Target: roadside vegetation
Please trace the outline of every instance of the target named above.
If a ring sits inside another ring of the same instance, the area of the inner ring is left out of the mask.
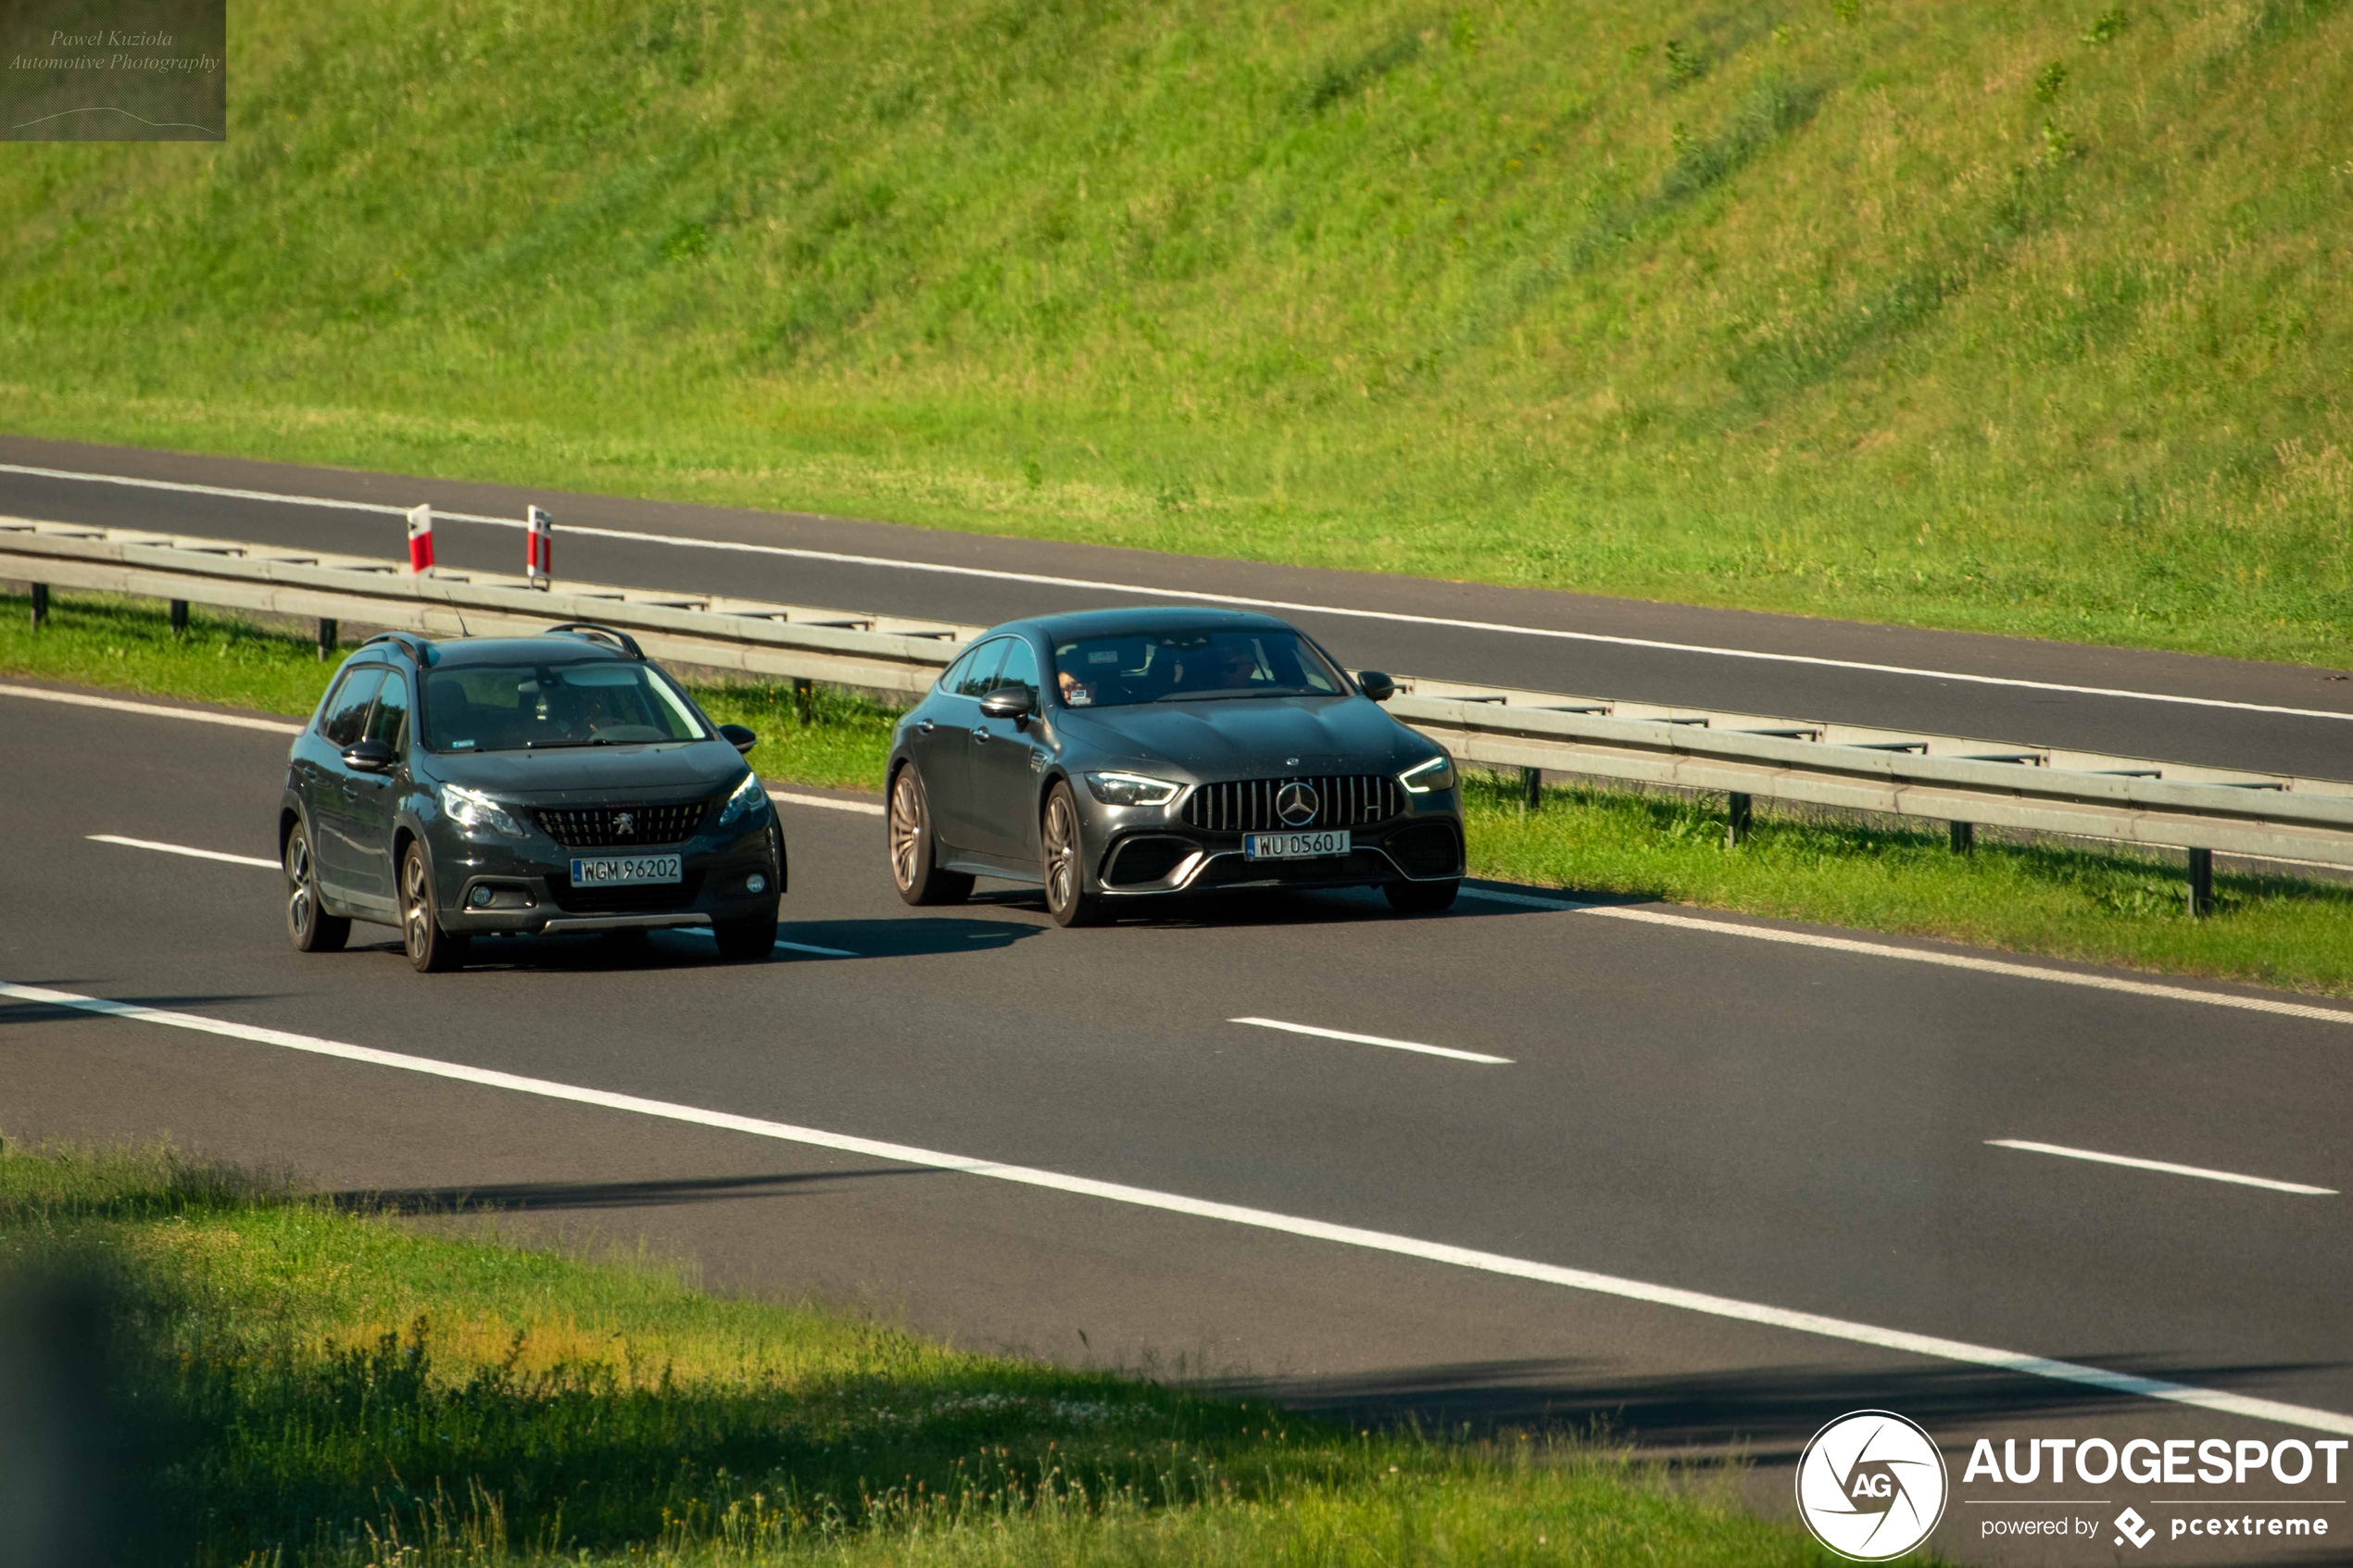
[[[504,1245],[482,1220],[421,1231],[376,1212],[155,1149],[9,1148],[0,1154],[0,1298],[13,1332],[0,1357],[38,1356],[58,1387],[76,1387],[75,1352],[94,1353],[106,1397],[74,1402],[49,1454],[114,1456],[102,1510],[122,1534],[119,1560],[227,1568],[494,1568],[494,1564],[989,1565],[1322,1564],[1818,1564],[1831,1561],[1796,1529],[1745,1515],[1730,1474],[1676,1475],[1593,1439],[1515,1432],[1446,1437],[1372,1430],[1122,1378],[956,1350],[817,1307],[715,1299],[645,1257],[599,1263]]]
[[[0,429],[631,495],[837,511],[962,528],[2353,667],[2353,10],[2335,0],[2071,0],[2059,6],[1830,0],[1422,4],[937,0],[771,7],[703,0],[411,0],[307,6],[251,0],[230,41],[231,128],[222,144],[19,144],[0,164]]]
[[[1759,803],[1751,837],[1728,847],[1721,811],[1710,801],[1612,790],[1547,786],[1535,812],[1523,809],[1517,783],[1471,771],[1464,787],[1472,875],[1577,893],[1638,897],[1863,929],[1940,938],[2071,959],[2353,997],[2353,884],[2217,872],[2217,909],[2203,920],[2187,916],[2182,859],[2162,853],[2011,842],[1982,833],[1974,854],[1954,856],[1942,828],[1880,827]],[[0,596],[0,671],[297,715],[312,710],[332,668],[306,637],[192,608],[189,633],[176,636],[157,604],[107,596],[56,594],[44,630],[30,631],[28,599]],[[750,759],[764,778],[871,792],[879,789],[894,712],[854,695],[819,685],[805,716],[789,686],[724,684],[691,688],[714,720],[749,724],[761,738]]]

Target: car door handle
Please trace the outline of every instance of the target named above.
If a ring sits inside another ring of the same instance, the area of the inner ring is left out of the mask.
[[[990,737],[985,726],[975,726],[971,733],[976,743],[987,743]]]
[[[936,722],[928,717],[920,721],[917,727],[922,734],[930,735],[937,728]]]

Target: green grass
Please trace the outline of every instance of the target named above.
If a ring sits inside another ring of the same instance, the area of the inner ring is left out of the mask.
[[[484,1568],[501,1562],[724,1564],[1815,1564],[1830,1561],[1793,1529],[1744,1517],[1724,1478],[1674,1477],[1606,1445],[1541,1434],[1453,1439],[1368,1431],[1129,1380],[952,1350],[885,1327],[808,1308],[709,1298],[675,1268],[583,1261],[404,1227],[160,1151],[49,1150],[0,1153],[0,1286],[45,1273],[98,1303],[132,1491],[117,1504],[132,1536],[123,1561],[284,1568]]]
[[[2353,666],[2353,12],[2337,0],[2150,0],[1915,5],[1863,0],[1237,4],[1237,0],[904,0],[762,8],[703,0],[409,0],[316,6],[240,0],[231,31],[232,132],[223,145],[11,144],[0,150],[0,426],[14,430],[639,495],[850,511],[936,525]]]
[[[1863,929],[1936,937],[2077,960],[2353,996],[2353,885],[2274,876],[2217,874],[2218,910],[2204,920],[2187,916],[2180,858],[2131,849],[2094,850],[1982,839],[1974,855],[1953,856],[1943,830],[1863,826],[1763,808],[1748,842],[1727,848],[1721,814],[1707,802],[1592,789],[1548,789],[1537,813],[1522,813],[1516,785],[1473,771],[1466,784],[1466,829],[1472,874],[1540,886],[1649,897]],[[55,595],[49,628],[31,633],[26,599],[0,596],[0,670],[296,714],[310,711],[329,672],[306,639],[195,609],[187,637],[175,637],[155,607],[106,596]],[[717,721],[746,722],[762,737],[750,759],[765,778],[874,791],[879,789],[893,714],[887,708],[819,686],[811,722],[800,721],[788,686],[695,685],[696,697]]]

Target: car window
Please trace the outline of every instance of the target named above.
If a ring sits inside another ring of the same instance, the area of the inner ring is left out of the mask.
[[[963,665],[963,671],[951,690],[958,695],[974,697],[985,696],[992,687],[993,680],[1013,638],[999,638],[980,646]]]
[[[1072,707],[1135,705],[1146,702],[1231,698],[1341,696],[1349,690],[1344,677],[1294,631],[1245,628],[1195,630],[1076,639],[1055,645],[1055,681],[1061,700]]]
[[[382,741],[396,754],[406,750],[408,710],[408,683],[397,671],[387,672],[368,721],[365,733],[367,739]]]
[[[436,669],[425,684],[422,730],[428,748],[437,752],[497,751],[535,747],[665,743],[706,739],[706,730],[688,703],[661,674],[645,665],[614,659],[564,663],[480,665]]]
[[[384,671],[381,665],[367,665],[346,671],[324,708],[320,733],[334,746],[345,749],[360,740],[369,707],[381,686]]]
[[[1015,687],[1026,690],[1034,710],[1038,700],[1038,667],[1035,651],[1025,638],[1008,638],[1008,652],[1000,672],[993,678],[989,690]]]

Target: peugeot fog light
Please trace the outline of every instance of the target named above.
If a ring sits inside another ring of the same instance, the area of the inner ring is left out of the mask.
[[[527,830],[501,805],[481,792],[451,783],[444,783],[439,789],[439,800],[444,813],[462,829],[472,832],[486,828],[510,837],[522,838],[527,836]]]
[[[1181,784],[1141,775],[1114,771],[1089,771],[1084,775],[1089,790],[1100,803],[1117,807],[1163,806],[1173,800],[1181,789]]]
[[[1449,790],[1454,786],[1455,775],[1450,758],[1443,752],[1402,772],[1398,777],[1404,789],[1416,796]]]

